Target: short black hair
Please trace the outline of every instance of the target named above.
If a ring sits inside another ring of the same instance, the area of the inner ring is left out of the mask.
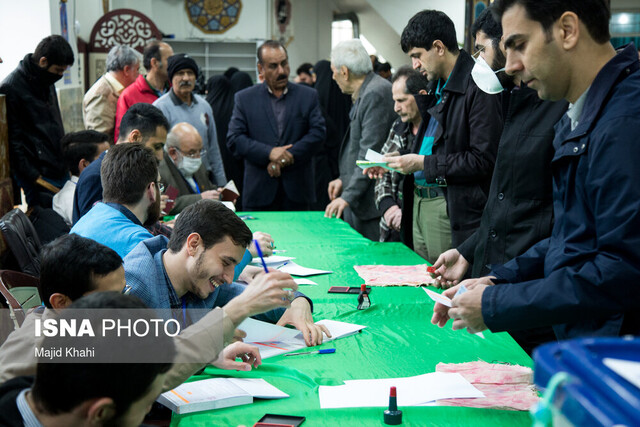
[[[509,9],[514,6],[519,5],[524,8],[529,19],[540,23],[550,39],[552,26],[560,17],[565,12],[569,11],[575,13],[584,24],[593,40],[600,44],[604,44],[610,40],[609,22],[611,17],[610,9],[604,0],[496,0],[491,7],[497,21],[501,21],[503,14]]]
[[[387,62],[383,63],[378,63],[374,71],[377,73],[380,72],[388,71],[389,73],[391,70],[391,64]]]
[[[142,135],[143,142],[154,136],[159,126],[163,126],[168,133],[169,129],[169,123],[161,110],[151,104],[143,103],[136,103],[128,109],[124,115],[120,124],[119,134],[119,138],[126,138],[130,132],[137,129]]]
[[[428,91],[428,81],[421,73],[414,69],[410,66],[401,66],[392,78],[392,82],[394,82],[400,78],[406,78],[405,87],[405,93],[415,95],[419,93],[421,89],[422,90]]]
[[[142,145],[134,143],[120,143],[109,149],[102,162],[101,169],[101,178],[103,189],[103,201],[124,204],[135,204],[141,200],[148,185],[152,182],[156,182],[158,178],[158,162],[151,149]]]
[[[198,233],[203,241],[205,250],[220,242],[227,236],[237,245],[248,247],[252,239],[251,231],[244,222],[232,211],[220,202],[207,199],[203,199],[189,206],[181,212],[176,221],[167,248],[174,253],[179,252],[187,241],[187,237],[192,233]]]
[[[296,73],[298,75],[304,73],[309,75],[313,75],[313,65],[310,63],[303,63],[297,68]]]
[[[503,34],[501,22],[495,19],[491,10],[491,8],[486,8],[479,15],[474,22],[471,28],[471,36],[475,39],[478,32],[481,31],[487,35],[492,41],[494,49],[499,48],[499,43]]]
[[[163,43],[165,43],[160,40],[153,40],[148,43],[145,47],[143,51],[143,64],[146,70],[150,72],[151,66],[151,59],[155,58],[159,62],[161,58],[160,48]]]
[[[274,40],[268,40],[258,47],[257,51],[257,55],[258,63],[263,64],[262,59],[262,53],[264,48],[271,48],[275,49],[282,48],[287,56],[288,59],[288,53],[286,48],[283,44],[278,41]]]
[[[44,246],[41,255],[41,266],[39,290],[42,300],[46,307],[52,308],[49,300],[52,294],[59,293],[67,296],[74,302],[86,293],[96,289],[94,282],[95,276],[104,276],[118,269],[122,264],[122,259],[115,251],[91,239],[85,238],[75,234],[68,234],[60,237]]]
[[[78,167],[80,160],[84,159],[92,162],[96,157],[98,149],[98,144],[109,142],[110,138],[107,134],[93,130],[83,130],[85,131],[71,132],[64,135],[60,142],[64,159],[72,175],[79,176],[80,173]]]
[[[132,404],[141,398],[147,393],[158,375],[165,373],[172,367],[171,363],[51,363],[39,361],[32,391],[34,402],[39,409],[48,414],[62,414],[70,412],[84,402],[91,399],[105,397],[111,398],[115,406],[115,413],[107,425],[116,425],[120,417],[128,411]],[[60,319],[79,320],[73,309],[98,309],[111,308],[136,310],[121,310],[122,315],[117,320],[123,323],[139,320],[140,310],[147,308],[139,298],[117,292],[99,292],[81,298],[60,313]],[[163,334],[125,337],[119,338],[117,349],[113,346],[112,341],[99,337],[90,341],[96,345],[94,349],[96,355],[103,357],[119,352],[132,355],[146,349],[152,348],[162,353],[159,357],[163,360],[173,360],[176,354],[175,345],[171,338]],[[45,337],[42,343],[43,348],[48,345],[63,346],[67,348],[79,346],[81,338],[67,336]],[[97,317],[92,322],[94,331],[102,330]],[[150,310],[145,321],[157,318]],[[136,318],[130,313],[137,313]]]
[[[74,56],[73,51],[69,43],[60,35],[50,35],[39,42],[32,56],[32,60],[37,63],[39,62],[40,58],[45,57],[47,60],[49,66],[57,65],[60,66],[71,66],[74,62]]]
[[[459,51],[456,36],[455,27],[452,20],[443,12],[434,10],[423,10],[412,17],[403,31],[401,37],[401,47],[403,52],[407,53],[413,48],[423,48],[427,51],[431,49],[435,40],[440,40],[450,52],[455,53]]]

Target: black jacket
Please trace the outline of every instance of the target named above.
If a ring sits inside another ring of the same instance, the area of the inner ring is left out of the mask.
[[[31,54],[27,54],[13,72],[7,76],[0,87],[0,93],[5,94],[7,98],[7,117],[9,136],[10,158],[11,171],[22,181],[32,183],[40,176],[56,179],[63,179],[67,176],[68,172],[63,159],[60,141],[64,134],[64,130],[56,92],[54,85],[45,86],[40,83],[38,66],[31,61]]]
[[[20,376],[7,381],[0,386],[0,426],[12,427],[15,426],[24,426],[22,417],[17,406],[16,399],[22,390],[32,387],[34,379],[32,376]]]
[[[448,82],[442,92],[442,101],[437,105],[434,95],[419,95],[415,96],[423,120],[412,151],[418,154],[426,128],[432,116],[439,122],[434,139],[432,155],[425,156],[424,172],[427,182],[443,185],[452,232],[452,245],[456,247],[467,239],[480,224],[480,220],[487,198],[499,140],[502,132],[502,116],[499,96],[487,94],[478,89],[470,74],[475,62],[468,53],[461,50]],[[403,240],[407,243],[411,228],[404,225],[411,224],[413,201],[413,175],[404,180],[403,195],[405,199],[403,215]]]
[[[489,272],[492,264],[502,264],[523,253],[537,242],[550,236],[553,224],[552,182],[551,163],[554,152],[553,144],[554,126],[566,111],[568,106],[566,101],[552,102],[540,100],[533,89],[516,87],[511,92],[506,103],[506,116],[488,199],[479,227],[474,234],[456,249],[473,265],[471,277],[481,277]]]

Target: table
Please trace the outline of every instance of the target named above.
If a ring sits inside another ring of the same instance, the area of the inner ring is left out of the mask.
[[[259,368],[250,372],[225,371],[210,367],[194,379],[205,379],[213,375],[263,378],[288,394],[290,398],[271,401],[257,400],[252,404],[173,417],[171,426],[251,426],[266,413],[306,416],[303,427],[322,426],[359,426],[382,425],[383,408],[320,409],[318,391],[319,385],[341,385],[343,380],[413,376],[434,371],[439,362],[459,363],[480,360],[532,366],[532,361],[508,334],[485,331],[483,339],[463,331],[452,331],[450,322],[443,330],[430,323],[434,303],[422,289],[413,287],[374,287],[371,296],[372,306],[367,310],[356,310],[357,295],[327,294],[328,286],[358,286],[363,282],[353,269],[353,265],[378,264],[398,265],[421,264],[424,260],[401,243],[377,243],[364,238],[341,220],[324,218],[323,212],[250,212],[257,219],[245,221],[252,230],[267,232],[272,235],[278,249],[286,249],[285,256],[294,256],[299,264],[308,267],[333,270],[333,274],[311,277],[319,286],[302,286],[298,289],[314,300],[314,320],[331,319],[369,326],[359,334],[324,344],[317,348],[337,348],[336,353],[327,355],[279,356],[265,360]],[[523,412],[454,407],[402,407],[404,426],[496,426],[531,425],[529,414]]]

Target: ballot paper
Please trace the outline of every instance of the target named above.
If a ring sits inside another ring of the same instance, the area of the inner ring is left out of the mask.
[[[321,409],[332,408],[363,407],[387,407],[389,403],[389,391],[391,386],[396,386],[398,406],[419,406],[439,399],[456,398],[471,398],[484,397],[483,393],[476,388],[459,374],[435,372],[412,377],[363,380],[347,380],[344,385],[336,386],[319,386],[319,393],[320,405]]]
[[[292,275],[299,276],[309,276],[323,274],[330,274],[334,272],[327,270],[322,270],[311,268],[301,266],[291,261],[284,263],[280,266],[276,267],[279,270]]]
[[[264,261],[266,265],[275,268],[276,266],[281,265],[291,260],[295,259],[295,257],[282,256],[278,255],[273,255],[264,257]],[[250,263],[252,265],[258,266],[262,266],[262,263],[260,257],[254,257]]]
[[[451,299],[441,294],[439,294],[426,288],[423,288],[424,290],[430,298],[434,301],[442,304],[448,307],[452,307]],[[485,339],[484,334],[481,332],[477,332],[479,333],[475,333],[475,335]]]
[[[294,280],[299,286],[304,285],[309,285],[315,286],[319,285],[315,282],[311,280],[303,278],[294,279]]]
[[[373,150],[369,149],[368,150],[365,156],[365,160],[357,160],[356,163],[360,168],[364,169],[377,166],[392,171],[400,172],[388,166],[386,161],[382,161],[383,155]]]
[[[262,379],[256,378],[213,378],[204,380],[185,383],[160,395],[156,400],[178,414],[182,414],[252,403],[254,398],[270,399],[285,398],[290,396]]]
[[[306,345],[300,331],[256,320],[251,318],[247,318],[237,327],[248,335],[242,341],[258,346],[262,359],[271,357],[295,350],[306,348]],[[330,332],[332,336],[331,339],[324,334],[324,342],[333,340],[356,334],[366,326],[325,319],[315,323],[318,325],[324,325]]]
[[[640,389],[640,363],[639,361],[615,359],[616,358],[603,358],[603,364],[620,376],[628,381]]]

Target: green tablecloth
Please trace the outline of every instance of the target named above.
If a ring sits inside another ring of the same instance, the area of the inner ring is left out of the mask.
[[[371,296],[372,306],[367,310],[357,311],[357,295],[327,294],[328,286],[358,286],[363,282],[353,269],[354,265],[379,264],[398,265],[421,264],[424,260],[401,243],[378,243],[365,239],[341,220],[324,218],[323,213],[257,212],[252,214],[257,219],[246,222],[253,231],[263,231],[272,234],[278,248],[288,251],[283,255],[296,257],[296,262],[306,267],[333,270],[333,274],[311,277],[319,286],[301,286],[300,290],[314,300],[314,320],[331,319],[369,326],[359,334],[324,344],[318,348],[337,348],[336,354],[287,357],[279,356],[268,359],[256,370],[249,372],[224,371],[209,367],[197,380],[215,375],[263,378],[288,394],[290,398],[272,401],[256,400],[253,404],[173,417],[172,426],[212,425],[229,426],[243,425],[251,426],[266,413],[306,416],[305,426],[341,426],[382,425],[383,408],[319,409],[318,385],[341,385],[343,380],[413,376],[434,371],[439,362],[457,363],[474,361],[501,362],[531,366],[531,360],[507,333],[484,332],[486,340],[463,331],[452,331],[449,323],[443,330],[430,323],[434,303],[421,288],[409,287],[374,287]],[[403,407],[403,425],[412,426],[434,425],[441,426],[473,425],[504,426],[531,424],[528,413],[520,412],[454,407]]]

